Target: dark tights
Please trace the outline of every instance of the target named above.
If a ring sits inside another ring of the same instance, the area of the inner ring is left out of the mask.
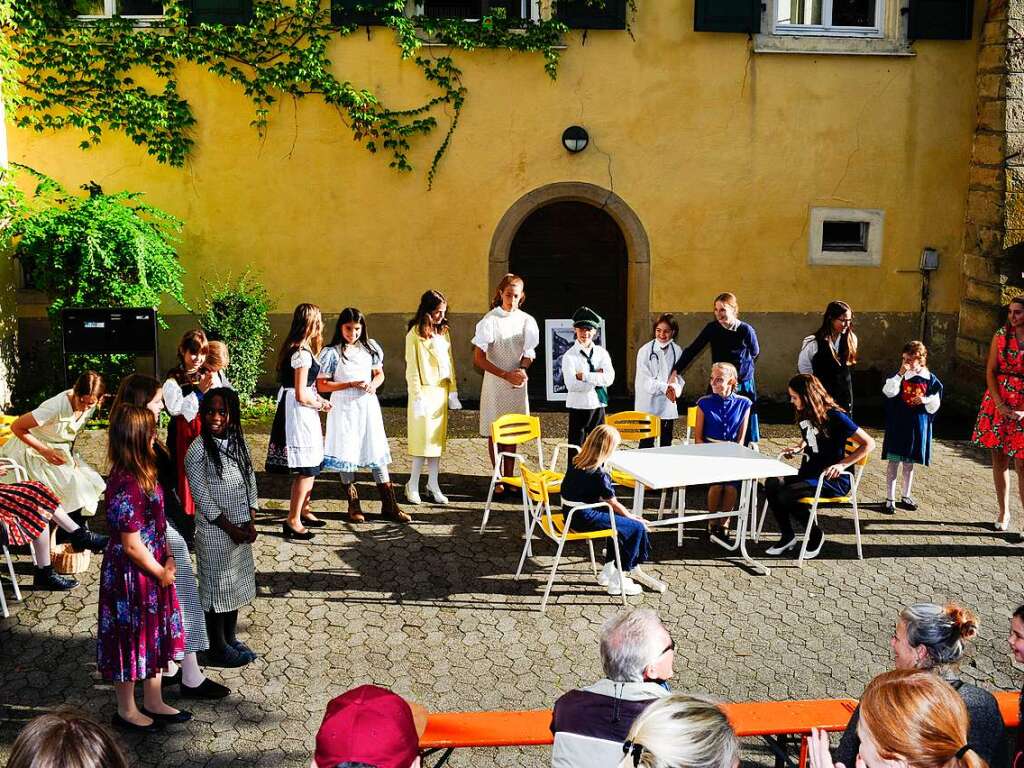
[[[796,477],[786,478],[772,478],[766,481],[765,488],[768,504],[772,509],[779,528],[781,542],[789,542],[796,534],[794,530],[794,522],[799,524],[801,535],[805,529],[810,515],[809,505],[799,503],[798,499],[815,496],[816,484],[812,481]],[[815,549],[819,544],[823,535],[816,523],[812,528],[808,548]]]
[[[215,654],[222,654],[227,645],[233,645],[237,640],[236,634],[237,622],[237,610],[224,613],[219,613],[212,611],[205,612],[207,630],[210,643],[210,650]]]

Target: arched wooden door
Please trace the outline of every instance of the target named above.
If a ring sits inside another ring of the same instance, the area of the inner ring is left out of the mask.
[[[627,392],[626,338],[627,332],[627,246],[619,226],[609,214],[597,207],[584,202],[562,201],[544,205],[527,216],[513,238],[509,254],[509,270],[524,277],[526,285],[526,303],[523,308],[537,319],[542,338],[535,365],[531,370],[529,387],[531,402],[544,402],[546,396],[544,366],[547,353],[544,336],[545,319],[569,318],[577,307],[587,304],[605,319],[607,335],[604,345],[610,352],[617,377],[610,394],[621,396]]]

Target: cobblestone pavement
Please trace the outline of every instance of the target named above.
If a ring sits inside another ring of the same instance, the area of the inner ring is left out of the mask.
[[[262,658],[241,670],[210,670],[235,691],[222,702],[192,704],[196,720],[145,740],[127,739],[139,766],[306,766],[325,704],[331,697],[363,681],[387,685],[435,710],[548,708],[561,692],[601,677],[596,638],[601,623],[618,605],[596,586],[579,551],[561,569],[546,616],[537,611],[554,547],[541,541],[522,581],[512,580],[522,543],[522,517],[511,505],[500,505],[485,536],[477,534],[488,473],[481,439],[453,439],[442,467],[442,483],[452,501],[449,507],[422,506],[408,528],[371,520],[357,528],[341,521],[338,483],[332,479],[317,483],[314,508],[331,521],[311,545],[283,541],[279,521],[287,500],[287,480],[261,476],[257,599],[240,614],[240,632]],[[672,531],[655,534],[651,571],[671,585],[666,595],[646,593],[636,603],[659,610],[677,643],[674,688],[738,700],[859,695],[867,679],[890,666],[889,641],[898,608],[913,601],[959,599],[979,613],[983,628],[962,674],[984,686],[1005,689],[1020,686],[1004,643],[1009,612],[1024,599],[1017,535],[993,532],[991,476],[983,458],[963,443],[939,442],[933,467],[920,471],[915,494],[923,504],[917,513],[879,514],[885,466],[876,458],[868,467],[862,492],[865,560],[857,561],[850,513],[832,510],[823,518],[828,542],[821,556],[801,569],[782,561],[769,578],[753,574],[692,530],[679,550]],[[79,588],[63,595],[30,591],[0,626],[0,762],[24,721],[61,704],[79,708],[107,721],[114,710],[112,688],[96,676],[94,642],[98,562],[96,558]],[[455,756],[453,765],[544,765],[547,748],[469,751]],[[773,452],[795,435],[792,426],[769,427],[764,449]],[[90,457],[102,456],[102,433],[90,433],[79,446]],[[403,440],[394,440],[396,481],[409,469]],[[359,485],[371,513],[378,508],[372,482]],[[767,762],[755,743],[746,743],[744,761]],[[27,553],[17,553],[21,583],[30,582]],[[267,438],[251,435],[254,453],[261,464]],[[700,492],[691,490],[689,504],[701,505]]]

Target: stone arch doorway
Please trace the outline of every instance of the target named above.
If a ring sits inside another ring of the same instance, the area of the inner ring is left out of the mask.
[[[571,182],[547,185],[525,195],[513,204],[500,221],[492,240],[489,267],[491,289],[505,272],[513,271],[523,275],[527,282],[527,310],[537,318],[543,336],[545,318],[567,318],[579,304],[588,304],[606,318],[609,349],[618,374],[611,394],[623,396],[632,391],[636,349],[647,340],[649,329],[650,252],[647,235],[636,213],[620,198],[609,190],[585,183]],[[544,403],[546,350],[543,341],[530,381],[531,401]]]

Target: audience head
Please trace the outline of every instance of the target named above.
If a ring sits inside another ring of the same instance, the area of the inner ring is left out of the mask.
[[[846,344],[848,352],[847,362],[851,364],[856,363],[857,351],[857,337],[853,330],[853,318],[851,306],[843,301],[835,300],[828,303],[823,315],[822,323],[814,335],[819,344],[827,344],[830,337],[836,337],[844,333],[846,334]]]
[[[794,408],[796,420],[800,421],[806,419],[812,421],[814,425],[819,427],[828,422],[827,412],[831,409],[841,410],[825,389],[817,377],[812,374],[798,374],[791,378],[788,384],[788,392],[790,401]]]
[[[673,693],[650,704],[634,721],[623,747],[624,757],[618,768],[736,768],[739,763],[739,742],[725,714],[719,706],[705,698],[678,693]]]
[[[182,369],[187,372],[197,371],[205,362],[209,343],[205,333],[200,329],[192,329],[184,333],[179,343],[177,350],[178,361]]]
[[[654,610],[647,609],[635,609],[618,615],[606,621],[601,630],[600,651],[605,676],[615,682],[626,682],[663,681],[673,677],[674,642]]]
[[[715,394],[723,397],[727,397],[735,391],[738,381],[738,372],[734,365],[730,363],[719,362],[712,365],[710,383],[712,390]]]
[[[904,345],[902,352],[902,362],[908,365],[909,370],[918,370],[925,367],[927,364],[928,351],[924,343],[917,340],[913,340]]]
[[[860,716],[857,732],[861,742],[859,757],[867,768],[985,768],[986,763],[970,746],[967,740],[969,721],[966,705],[954,688],[930,671],[899,669],[876,676],[869,684],[860,701]]]
[[[437,290],[429,290],[422,294],[415,316],[408,323],[408,330],[416,329],[421,338],[427,336],[427,329],[439,332],[443,331],[448,325],[447,314],[448,305],[445,296]]]
[[[321,310],[317,305],[309,303],[301,303],[295,307],[290,329],[281,349],[278,360],[278,369],[282,370],[290,366],[291,356],[300,349],[305,348],[311,351],[314,356],[319,354],[322,346],[322,336],[323,324]]]
[[[13,744],[7,768],[128,768],[128,762],[122,749],[106,729],[87,717],[70,712],[57,712],[40,716],[28,723],[18,735]]]
[[[133,476],[147,493],[154,491],[157,480],[156,455],[154,445],[156,438],[156,422],[153,412],[145,406],[122,404],[111,412],[109,419],[108,442],[108,457],[112,470],[124,471]]]
[[[1024,295],[1018,295],[1011,299],[1007,308],[1007,328],[1011,329],[1024,324]]]
[[[580,451],[573,459],[573,465],[579,469],[584,470],[602,466],[616,449],[621,441],[620,435],[616,428],[603,424],[597,427],[589,434]]]
[[[724,292],[715,297],[714,304],[714,313],[717,321],[722,325],[727,327],[732,325],[738,319],[738,302],[736,296],[730,292]]]
[[[1016,609],[1011,618],[1010,625],[1010,632],[1008,640],[1010,646],[1014,657],[1017,662],[1024,664],[1024,604]]]
[[[500,307],[507,311],[511,311],[520,307],[525,303],[525,284],[523,278],[513,273],[508,273],[503,276],[498,285],[491,304],[492,309]]]
[[[663,313],[658,317],[653,326],[653,334],[656,340],[663,345],[667,344],[678,337],[679,329],[678,322],[672,313]]]
[[[207,352],[205,365],[210,370],[214,372],[222,371],[228,367],[230,363],[229,351],[227,345],[221,341],[209,341],[207,347]]]
[[[336,768],[340,766],[365,766],[369,768],[408,768],[419,765],[419,739],[426,727],[427,713],[421,706],[408,702],[389,690],[372,685],[362,685],[333,699],[328,703],[324,718],[316,737],[316,748],[311,768]]]
[[[973,613],[954,603],[943,606],[932,603],[918,603],[905,608],[900,614],[891,643],[896,669],[926,669],[941,668],[958,663],[965,652],[965,642],[977,634],[978,622]]]
[[[112,406],[112,410],[123,404],[147,407],[157,419],[163,410],[162,385],[157,379],[149,375],[136,373],[125,377],[120,383]]]
[[[105,382],[100,374],[91,370],[87,370],[78,376],[72,388],[72,396],[75,401],[76,408],[84,410],[96,405],[102,398],[106,390]]]

